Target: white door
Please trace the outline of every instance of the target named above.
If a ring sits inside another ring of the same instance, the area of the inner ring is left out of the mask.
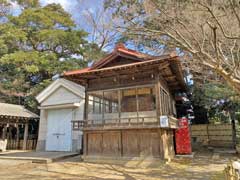
[[[48,110],[48,117],[47,130],[46,147],[46,151],[71,151],[72,139],[71,130],[72,110],[70,109],[58,109],[56,110]]]

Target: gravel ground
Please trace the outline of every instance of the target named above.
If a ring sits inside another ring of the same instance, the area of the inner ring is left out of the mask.
[[[7,160],[0,160],[0,180],[75,180],[79,179],[88,180],[105,180],[103,179],[112,180],[159,180],[205,180],[219,180],[224,179],[223,169],[233,156],[221,155],[217,155],[210,153],[198,153],[192,158],[177,158],[173,161],[167,164],[157,163],[145,163],[134,164],[128,163],[123,166],[121,165],[100,164],[94,163],[79,162],[80,157],[69,158],[63,161],[47,164],[38,164],[25,161]]]

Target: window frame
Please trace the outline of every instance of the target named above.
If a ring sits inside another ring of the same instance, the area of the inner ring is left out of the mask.
[[[119,118],[121,118],[121,114],[124,113],[129,113],[127,112],[122,112],[121,107],[121,92],[122,90],[135,89],[136,101],[136,111],[135,111],[132,113],[136,112],[136,117],[138,117],[138,112],[150,112],[148,111],[139,111],[139,109],[138,89],[143,88],[152,88],[154,91],[155,87],[155,84],[148,84],[144,85],[136,86],[131,86],[119,88],[108,89],[100,90],[96,90],[88,91],[87,94],[89,96],[91,96],[91,93],[97,93],[101,92],[102,98],[101,108],[99,115],[102,114],[104,120],[104,117],[105,109],[104,96],[104,92],[115,91],[118,93],[118,106],[116,106],[118,110],[119,111],[115,112],[119,114]],[[157,94],[156,96],[157,91],[155,89],[155,107],[153,111],[153,112],[157,110]],[[94,108],[95,108],[95,102],[93,99],[93,112],[92,114],[96,115]],[[88,109],[89,107],[89,100],[90,98],[88,96]],[[88,115],[89,113],[89,108],[88,110]],[[120,100],[119,98],[120,96]]]

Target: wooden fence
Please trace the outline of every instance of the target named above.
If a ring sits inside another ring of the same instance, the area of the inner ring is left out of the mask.
[[[22,150],[23,148],[23,141],[24,143],[23,137],[18,140],[15,138],[8,138],[7,141],[7,150]],[[33,134],[30,134],[28,137],[26,146],[26,150],[35,150],[37,145],[37,135]]]
[[[7,142],[7,150],[22,150],[23,148],[23,140],[16,141],[18,140],[15,139],[8,139]],[[27,150],[35,150],[36,148],[37,143],[37,139],[28,139],[27,142]]]
[[[191,131],[192,141],[193,147],[201,146],[205,146],[222,147],[230,148],[234,147],[232,125],[230,124],[221,124],[217,125],[209,124],[203,124],[199,125],[192,125],[191,127]]]

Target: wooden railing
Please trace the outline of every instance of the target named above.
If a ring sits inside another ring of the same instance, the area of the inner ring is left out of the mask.
[[[102,126],[140,126],[156,124],[157,126],[159,123],[159,121],[157,121],[156,117],[130,117],[132,118],[127,118],[113,119],[95,120],[89,120],[85,121],[85,127]]]
[[[178,120],[178,119],[172,116],[167,117],[169,118],[169,127],[175,129],[177,129],[179,127]]]
[[[160,124],[160,123],[156,116],[151,116],[147,117],[138,117],[122,118],[98,120],[83,120],[77,121],[79,120],[72,121],[72,126],[73,130],[81,130],[84,128],[88,129],[89,128],[123,128],[150,127],[150,128],[157,127],[161,127]],[[169,119],[169,128],[176,128],[178,127],[178,123],[176,118],[170,116]]]
[[[72,122],[72,130],[82,130],[84,126],[85,121],[81,120],[75,120],[73,121]]]

